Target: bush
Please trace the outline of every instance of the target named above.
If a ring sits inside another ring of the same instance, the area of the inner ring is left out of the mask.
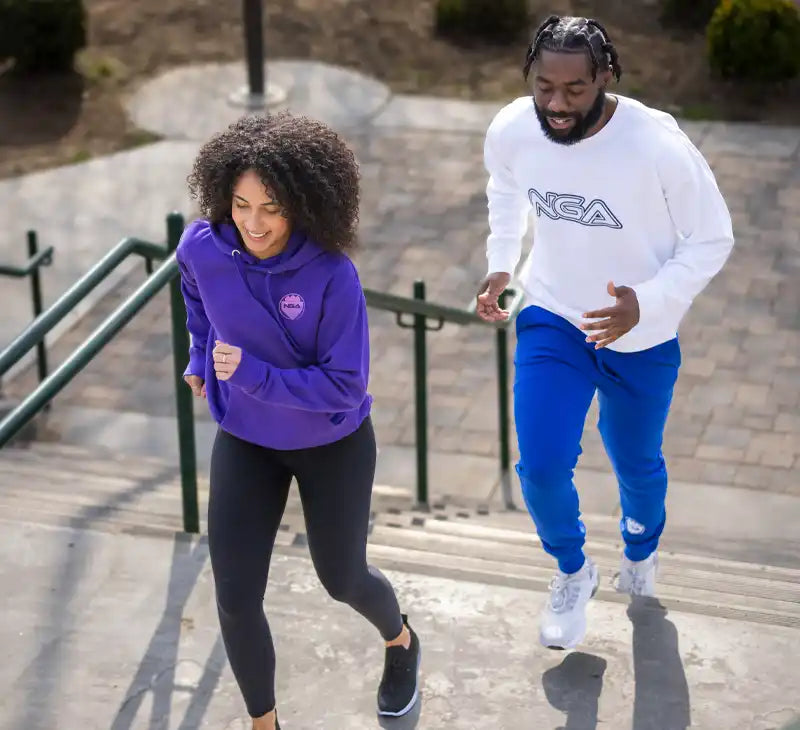
[[[480,38],[497,42],[515,39],[529,30],[529,18],[527,0],[437,0],[436,13],[436,32],[446,35]]]
[[[700,31],[705,29],[719,3],[719,0],[662,0],[661,19],[663,23]]]
[[[86,45],[86,14],[81,0],[0,0],[0,58],[14,58],[16,70],[32,72],[59,72],[72,70],[76,53]]]
[[[760,82],[777,82],[790,80],[800,74],[800,12],[792,0],[722,0],[709,23],[707,31],[707,42],[710,66],[724,78]]]

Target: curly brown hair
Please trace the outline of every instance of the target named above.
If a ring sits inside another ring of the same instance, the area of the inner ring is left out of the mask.
[[[359,169],[353,153],[339,135],[321,122],[284,112],[265,116],[245,116],[208,141],[199,152],[188,180],[190,194],[199,201],[201,213],[212,223],[231,222],[232,196],[235,184],[243,173],[253,170],[273,193],[287,213],[293,228],[300,230],[325,249],[345,252],[356,248],[359,200]]]

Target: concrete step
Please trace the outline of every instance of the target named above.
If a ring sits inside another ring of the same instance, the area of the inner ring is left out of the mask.
[[[76,526],[104,531],[171,535],[182,529],[181,487],[177,467],[159,460],[95,452],[81,447],[59,444],[36,443],[25,449],[4,449],[0,455],[0,519],[56,526]],[[408,490],[376,485],[373,499],[376,509],[408,509],[411,499]],[[208,497],[208,481],[201,474],[198,479],[198,494],[202,531],[204,531]],[[287,516],[295,514],[298,524],[302,523],[301,505],[294,489],[287,507]]]
[[[29,463],[47,467],[54,470],[75,471],[118,476],[122,473],[127,476],[148,477],[165,470],[179,471],[177,455],[173,463],[159,458],[119,453],[112,450],[94,450],[79,446],[57,442],[37,441],[29,444],[24,448],[3,449],[0,453],[0,464],[6,463],[23,464]]]
[[[449,534],[475,536],[510,544],[528,545],[532,542],[538,547],[534,525],[527,513],[502,511],[489,512],[482,510],[473,512],[461,508],[437,511],[430,515],[423,515],[413,511],[389,510],[380,517],[387,525],[397,527],[425,525],[427,530]],[[588,539],[587,544],[589,550],[612,550],[617,557],[623,545],[617,518],[600,515],[584,514],[582,518],[587,528]],[[758,577],[766,575],[778,578],[797,576],[797,571],[791,568],[725,559],[716,561],[722,566],[721,570],[729,569],[737,574]],[[680,554],[684,563],[705,566],[709,561],[709,556],[688,554],[678,550],[661,549],[660,554]]]
[[[112,458],[78,447],[37,444],[30,449],[5,449],[0,460],[0,520],[107,532],[172,536],[181,529],[181,493],[176,469],[160,461],[123,456]],[[369,558],[380,567],[422,574],[545,591],[553,575],[553,561],[541,548],[530,517],[525,512],[496,510],[475,500],[439,499],[429,511],[415,510],[408,490],[376,485],[373,497],[373,514],[369,540]],[[665,549],[660,554],[659,597],[666,607],[693,613],[789,627],[800,627],[800,570],[729,560]],[[613,591],[610,582],[617,569],[622,545],[616,516],[586,514],[584,518],[588,532],[587,550],[601,570],[602,583],[597,598],[620,603],[626,599]],[[277,541],[278,551],[306,554],[307,543],[301,505],[296,490],[292,490]],[[208,487],[203,481],[199,488],[201,528],[204,532]]]

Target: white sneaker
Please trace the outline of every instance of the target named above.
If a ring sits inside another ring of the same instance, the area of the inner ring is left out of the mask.
[[[631,561],[623,554],[619,573],[616,577],[615,588],[617,592],[629,594],[635,596],[644,596],[651,597],[655,595],[658,560],[657,553],[653,552],[647,559],[640,561]]]
[[[542,614],[540,630],[540,640],[543,646],[553,649],[566,649],[573,648],[582,641],[586,632],[586,605],[598,588],[598,573],[596,565],[587,557],[584,564],[577,573],[565,574],[559,570],[550,585],[551,594]]]

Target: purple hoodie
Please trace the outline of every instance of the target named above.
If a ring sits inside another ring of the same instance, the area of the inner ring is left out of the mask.
[[[346,255],[326,251],[300,233],[293,233],[285,250],[271,259],[259,260],[245,251],[233,224],[213,225],[201,218],[187,226],[177,250],[182,290],[188,312],[187,325],[191,338],[190,361],[185,373],[204,377],[210,411],[215,421],[226,431],[246,441],[281,450],[306,448],[334,442],[354,432],[370,412],[372,397],[367,393],[369,362],[369,338],[366,303],[355,266]],[[242,348],[242,361],[227,382],[216,379],[212,355],[216,340]]]

